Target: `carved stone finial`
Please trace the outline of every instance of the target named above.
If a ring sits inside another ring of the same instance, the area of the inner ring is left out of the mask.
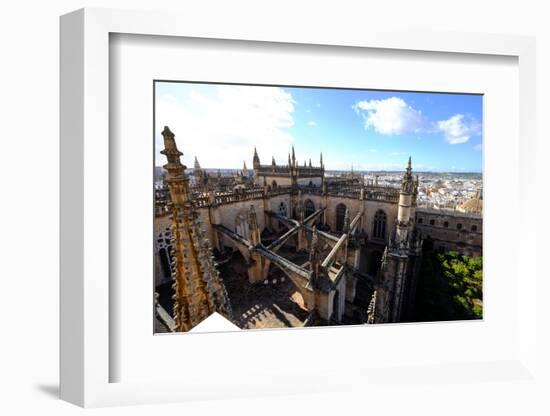
[[[311,265],[311,269],[315,278],[319,275],[319,271],[321,259],[320,254],[321,243],[318,234],[317,228],[314,224],[312,234],[311,244],[310,248],[309,259]]]
[[[376,319],[376,305],[377,291],[375,290],[372,295],[369,304],[367,311],[367,323],[370,324],[374,324]]]
[[[348,233],[350,230],[350,223],[349,210],[350,209],[346,208],[344,216],[343,227],[343,231],[344,233]]]
[[[411,194],[414,193],[414,187],[415,187],[412,173],[411,158],[410,156],[409,158],[406,170],[401,183],[401,190],[403,193],[407,193]]]

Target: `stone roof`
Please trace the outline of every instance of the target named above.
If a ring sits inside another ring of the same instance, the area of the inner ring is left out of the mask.
[[[476,197],[469,200],[464,203],[457,208],[460,211],[471,213],[475,213],[477,212],[481,213],[483,208],[483,200],[479,198]]]

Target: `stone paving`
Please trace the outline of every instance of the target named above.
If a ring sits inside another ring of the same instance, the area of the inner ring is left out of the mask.
[[[304,309],[302,297],[293,284],[277,267],[271,267],[268,281],[254,286],[249,283],[246,271],[246,266],[242,257],[237,252],[231,261],[220,267],[220,273],[228,292],[235,322],[239,327],[247,329],[297,327],[302,326],[309,313]],[[307,260],[307,254],[298,254],[282,250],[278,253],[291,260],[299,262]]]

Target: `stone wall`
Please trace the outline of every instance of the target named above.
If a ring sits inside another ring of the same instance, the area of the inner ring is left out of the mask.
[[[266,225],[266,219],[264,213],[265,210],[270,208],[267,200],[263,198],[230,202],[225,204],[209,207],[202,207],[197,210],[199,214],[203,228],[212,242],[214,247],[219,248],[218,235],[214,231],[211,224],[220,224],[222,225],[235,232],[239,216],[243,220],[243,224],[247,225],[247,213],[253,205],[257,215],[258,226],[262,231]],[[224,245],[231,246],[234,245],[229,238],[224,238]],[[242,233],[244,237],[248,237],[247,233]]]
[[[482,255],[482,218],[481,214],[469,214],[452,211],[445,211],[417,208],[415,218],[416,226],[424,237],[428,236],[434,241],[434,249],[437,251],[456,251],[464,255],[474,256],[478,256]]]
[[[275,182],[277,186],[291,186],[292,182],[290,176],[282,176],[260,175],[255,181],[256,183],[260,185],[264,185],[264,183],[269,186],[274,187],[274,182]]]
[[[303,186],[311,186],[320,187],[322,183],[322,178],[320,177],[310,177],[312,178],[304,177],[298,177],[297,180],[298,185]]]

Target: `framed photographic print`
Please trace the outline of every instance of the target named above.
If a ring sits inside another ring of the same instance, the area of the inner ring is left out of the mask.
[[[529,380],[534,372],[535,324],[524,317],[534,314],[535,269],[527,260],[534,219],[525,214],[530,186],[527,179],[535,157],[528,143],[534,139],[534,40],[517,36],[384,31],[338,32],[314,25],[306,36],[294,25],[283,31],[268,22],[259,26],[242,19],[239,33],[230,21],[208,29],[194,21],[192,16],[86,9],[61,17],[61,397],[82,407],[333,391],[376,391],[398,380],[403,391],[419,383],[476,383],[501,380]],[[517,218],[517,253],[501,261],[506,244],[500,224],[511,217]]]

